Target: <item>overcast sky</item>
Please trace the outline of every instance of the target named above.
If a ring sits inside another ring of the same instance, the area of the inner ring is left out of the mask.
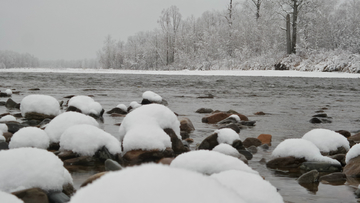
[[[95,58],[97,50],[101,49],[105,36],[110,34],[114,39],[126,41],[127,37],[135,34],[140,31],[150,31],[158,27],[157,20],[158,20],[162,10],[174,5],[178,7],[184,19],[192,15],[199,17],[204,11],[221,10],[225,10],[229,1],[227,0],[0,0],[0,50],[10,50],[22,53],[29,53],[43,60],[54,60],[58,59],[73,60],[87,58]]]

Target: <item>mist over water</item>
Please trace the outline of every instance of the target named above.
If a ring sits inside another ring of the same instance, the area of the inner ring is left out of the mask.
[[[22,98],[30,94],[41,94],[50,95],[61,101],[68,101],[64,97],[70,95],[92,95],[95,101],[99,102],[103,107],[107,111],[122,103],[128,106],[131,101],[141,102],[142,93],[148,90],[154,91],[163,97],[169,103],[168,107],[182,117],[188,117],[193,123],[196,129],[190,136],[195,141],[191,145],[192,149],[215,130],[219,126],[201,123],[201,118],[205,115],[194,113],[198,108],[209,108],[226,111],[231,109],[248,116],[249,120],[257,121],[255,127],[241,129],[240,136],[242,140],[248,137],[255,137],[264,133],[273,135],[272,145],[269,151],[260,150],[248,164],[256,170],[276,187],[283,196],[285,201],[292,202],[354,202],[353,188],[347,185],[337,186],[331,186],[320,183],[317,193],[311,192],[297,183],[296,178],[268,170],[265,165],[258,162],[263,158],[270,161],[272,150],[283,140],[289,138],[299,138],[312,129],[317,128],[326,128],[332,130],[348,130],[353,134],[360,131],[359,107],[360,93],[360,79],[272,77],[207,76],[186,76],[114,74],[41,73],[11,73],[1,72],[0,77],[0,91],[8,88],[15,89],[21,94],[13,94],[12,99],[19,103]],[[119,127],[114,124],[122,122],[123,117],[111,117],[104,113],[104,123],[100,126],[112,135],[117,134]],[[331,118],[332,123],[320,124],[312,124],[308,121],[321,109]],[[213,99],[199,99],[200,96],[210,95],[214,95]],[[266,116],[255,116],[254,112],[264,111]],[[4,107],[0,106],[0,114],[10,111]],[[30,88],[39,88],[39,91],[31,91]],[[75,181],[81,174],[74,174]],[[11,113],[16,113],[12,109]]]

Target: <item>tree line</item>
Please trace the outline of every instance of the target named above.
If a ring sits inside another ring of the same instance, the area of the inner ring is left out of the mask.
[[[0,51],[0,69],[8,68],[25,67],[39,67],[40,62],[38,58],[35,57],[28,53],[22,54],[16,52],[10,51]]]
[[[103,68],[122,69],[140,69],[144,70],[163,69],[196,69],[200,70],[219,69],[238,69],[240,64],[243,69],[266,69],[273,66],[278,61],[290,55],[296,55],[305,58],[315,53],[337,50],[341,50],[351,54],[360,54],[360,0],[246,0],[241,3],[229,0],[228,9],[221,11],[207,11],[198,18],[192,16],[184,19],[176,5],[162,11],[158,20],[158,28],[151,31],[138,32],[124,41],[114,39],[110,35],[105,38],[103,46],[98,52],[99,66]]]

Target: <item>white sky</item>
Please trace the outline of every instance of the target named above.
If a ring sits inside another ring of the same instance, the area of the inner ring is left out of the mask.
[[[192,15],[199,17],[203,12],[208,11],[217,10],[221,11],[226,9],[229,0],[0,0],[0,50],[10,50],[22,53],[29,53],[43,60],[54,60],[58,59],[73,60],[87,58],[95,58],[98,50],[102,47],[104,38],[109,34],[115,39],[120,39],[126,41],[127,37],[141,31],[150,31],[159,27],[157,23],[162,10],[174,5],[178,7],[184,19]]]

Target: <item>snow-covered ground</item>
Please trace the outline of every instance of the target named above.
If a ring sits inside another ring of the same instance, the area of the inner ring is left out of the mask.
[[[0,69],[0,72],[41,72],[68,73],[97,73],[120,74],[144,74],[167,75],[199,75],[210,76],[214,75],[231,76],[253,76],[276,77],[305,77],[328,78],[360,78],[360,74],[349,73],[339,72],[321,72],[293,71],[295,70],[287,71],[263,70],[221,70],[199,71],[186,70],[178,71],[156,71],[134,70],[128,70],[106,69],[75,69],[67,68],[61,69],[39,68],[15,68],[11,69]]]

